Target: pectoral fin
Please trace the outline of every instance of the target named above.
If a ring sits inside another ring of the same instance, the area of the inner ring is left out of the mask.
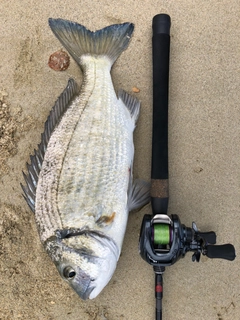
[[[143,207],[145,205],[150,202],[150,188],[151,184],[150,183],[143,180],[137,179],[133,182],[135,183],[130,183],[129,187],[128,196],[128,208],[129,212],[136,209]]]

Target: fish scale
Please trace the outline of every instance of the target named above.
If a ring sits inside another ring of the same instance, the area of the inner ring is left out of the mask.
[[[49,19],[49,24],[53,32],[83,70],[83,81],[80,93],[74,80],[70,79],[66,88],[56,102],[45,124],[45,129],[41,137],[41,142],[34,155],[30,157],[31,163],[27,166],[28,174],[23,174],[27,185],[22,187],[25,199],[34,213],[40,237],[45,249],[55,264],[61,276],[77,293],[82,299],[95,298],[111,279],[119,258],[126,228],[129,211],[140,207],[150,201],[150,184],[137,180],[132,183],[132,171],[134,150],[133,133],[138,116],[140,105],[139,101],[121,89],[116,97],[110,73],[111,66],[128,44],[134,27],[131,23],[115,25],[93,32],[76,23],[60,19]]]
[[[54,234],[57,229],[62,229],[62,224],[57,205],[57,194],[59,173],[62,171],[62,162],[67,146],[74,131],[74,127],[82,112],[82,109],[79,104],[79,99],[73,100],[73,102],[71,107],[66,111],[66,115],[62,120],[49,140],[48,147],[45,154],[41,172],[40,173],[36,193],[35,217],[40,229],[44,227],[44,231],[40,236],[43,242]],[[55,152],[52,152],[53,148]]]
[[[58,200],[62,205],[66,200],[65,192],[61,192],[61,186],[65,185],[67,181],[73,181],[73,185],[79,185],[78,180],[80,175],[76,175],[77,168],[84,168],[81,174],[85,177],[84,188],[79,192],[78,188],[73,188],[71,197],[66,198],[70,204],[77,203],[79,215],[78,220],[78,224],[76,224],[76,215],[73,210],[73,218],[69,214],[69,206],[63,207],[64,209],[60,209],[63,225],[72,225],[71,220],[74,218],[74,227],[80,227],[86,223],[84,217],[81,217],[81,208],[85,213],[85,207],[89,207],[88,203],[92,204],[92,198],[96,199],[96,202],[108,203],[110,199],[118,208],[120,207],[114,197],[117,193],[119,202],[126,207],[126,199],[123,198],[118,190],[112,190],[113,181],[117,180],[121,181],[121,176],[126,176],[126,171],[130,165],[130,161],[128,156],[132,143],[131,139],[127,148],[128,140],[123,137],[127,135],[127,125],[125,125],[126,129],[116,131],[118,127],[124,128],[124,108],[118,108],[116,99],[111,100],[113,93],[108,89],[107,93],[104,92],[104,88],[100,88],[102,95],[109,103],[105,103],[100,98],[97,104],[87,107],[88,113],[98,115],[87,121],[82,114],[82,122],[76,126],[74,134],[78,139],[79,135],[86,143],[79,148],[75,157],[76,143],[74,137],[69,146],[62,172],[67,173],[60,183],[60,190]],[[71,158],[72,160],[70,167],[73,170],[65,170],[68,165]],[[119,190],[126,190],[126,185],[120,185]],[[96,79],[103,79],[106,77],[100,77],[94,72]],[[103,194],[109,196],[105,201],[102,199]],[[87,154],[83,154],[84,150],[90,150]],[[103,140],[105,148],[101,148]],[[84,203],[78,201],[84,198]],[[95,78],[94,83],[98,88]],[[97,98],[92,95],[93,99]],[[64,215],[64,211],[68,213]],[[80,220],[84,220],[83,224]],[[77,159],[77,164],[74,160]],[[112,168],[115,168],[113,173]],[[84,126],[85,130],[81,127]],[[104,189],[101,188],[105,185]]]

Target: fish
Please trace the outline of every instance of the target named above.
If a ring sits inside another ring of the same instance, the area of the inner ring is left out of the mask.
[[[82,25],[68,20],[49,18],[49,26],[55,35],[77,63],[83,73],[83,81],[80,89],[74,79],[70,78],[66,87],[52,108],[46,122],[39,146],[30,157],[30,164],[27,163],[27,173],[23,173],[25,185],[21,184],[24,198],[35,216],[37,228],[43,246],[55,265],[60,275],[83,300],[96,298],[110,280],[116,268],[121,251],[129,213],[132,210],[142,207],[150,201],[150,183],[137,179],[133,183],[133,165],[134,151],[133,134],[139,114],[140,102],[121,88],[116,96],[110,72],[113,64],[121,53],[127,48],[134,28],[132,23],[115,24],[93,32]]]

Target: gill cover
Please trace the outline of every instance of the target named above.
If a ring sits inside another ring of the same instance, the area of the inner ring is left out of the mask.
[[[45,248],[58,270],[61,276],[83,300],[95,298],[107,284],[111,278],[115,270],[119,254],[119,251],[114,241],[98,231],[85,229],[84,230],[71,229],[67,230],[59,230],[56,232],[56,236],[49,238],[45,243]]]

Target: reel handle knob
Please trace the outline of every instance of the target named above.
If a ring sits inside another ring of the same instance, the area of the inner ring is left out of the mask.
[[[207,257],[212,258],[219,258],[228,260],[232,261],[234,260],[236,256],[235,253],[235,249],[233,245],[231,244],[226,244],[222,245],[210,245],[206,246],[206,251],[205,253]]]
[[[198,236],[206,241],[207,243],[214,244],[216,243],[216,236],[215,232],[211,231],[209,232],[198,232]]]

